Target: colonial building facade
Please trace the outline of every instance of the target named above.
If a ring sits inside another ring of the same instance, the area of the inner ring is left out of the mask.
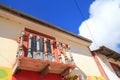
[[[93,51],[92,52],[96,61],[99,66],[98,66],[100,70],[104,75],[102,76],[106,77],[107,80],[120,80],[120,54],[104,46],[102,46],[98,49]]]
[[[83,37],[69,32],[50,24],[27,15],[2,5],[0,5],[0,80],[64,80],[68,79],[68,80],[72,79],[91,80],[106,80],[105,78],[99,70],[94,58],[91,53],[92,52],[88,49],[91,43],[91,41]]]

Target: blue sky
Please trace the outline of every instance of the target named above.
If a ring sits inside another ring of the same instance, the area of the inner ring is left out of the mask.
[[[49,23],[57,26],[73,33],[78,34],[80,33],[80,35],[92,40],[93,42],[90,47],[92,51],[93,50],[96,49],[103,45],[107,47],[120,53],[120,31],[119,33],[120,27],[120,0],[0,0],[0,3],[17,10],[40,19]],[[76,4],[77,1],[77,6]],[[79,5],[79,9],[78,7]]]
[[[90,5],[91,7],[89,9],[90,17],[84,21],[82,23],[79,28],[80,35],[81,35],[90,39],[93,41],[91,48],[91,49],[95,49],[98,48],[103,45],[111,49],[120,53],[120,0],[96,0]]]
[[[82,22],[83,21],[89,17],[89,8],[90,4],[94,1],[92,0],[0,0],[0,3],[17,10],[33,16],[47,22],[57,26],[73,33],[78,34],[79,32],[79,27]],[[80,12],[75,2],[76,1],[81,11],[81,13]],[[82,13],[82,16],[81,14]],[[82,18],[83,17],[85,18]]]

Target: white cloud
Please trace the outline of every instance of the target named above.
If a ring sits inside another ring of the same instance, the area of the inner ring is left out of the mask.
[[[111,49],[116,51],[120,53],[120,47],[119,49],[117,45],[120,44],[120,0],[95,0],[91,5],[89,11],[90,14],[89,19],[88,19],[81,24],[79,28],[80,35],[81,35],[92,40],[93,40],[93,42],[90,48],[93,50],[93,49],[97,49],[100,46],[104,45],[110,48]],[[92,36],[93,34],[94,39],[94,41],[90,34],[91,31]],[[86,25],[87,23],[88,27]]]

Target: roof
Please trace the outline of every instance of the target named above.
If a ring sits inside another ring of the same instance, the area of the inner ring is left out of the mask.
[[[0,9],[1,9],[9,13],[17,16],[25,19],[39,24],[46,25],[46,27],[48,27],[62,32],[70,35],[79,39],[81,39],[88,42],[92,43],[92,41],[79,35],[74,34],[65,30],[53,25],[46,22],[38,19],[32,16],[30,16],[26,14],[13,9],[1,4],[0,5]]]
[[[110,49],[105,46],[102,46],[98,49],[91,52],[95,52],[99,54],[105,55],[106,57],[115,59],[117,62],[119,60],[120,62],[120,54]]]

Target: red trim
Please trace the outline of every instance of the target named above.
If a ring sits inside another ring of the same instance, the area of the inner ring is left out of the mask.
[[[24,35],[23,44],[23,56],[27,57],[28,49],[28,38],[30,38],[26,35]]]
[[[53,45],[53,51],[55,55],[56,61],[56,62],[60,62],[59,58],[58,51],[56,44],[56,41]]]
[[[111,65],[116,75],[120,78],[120,74],[119,76],[114,69],[114,67],[117,67],[119,70],[120,72],[120,66],[116,64],[109,62]]]
[[[28,32],[38,35],[48,38],[55,40],[55,37],[53,37],[49,35],[44,34],[33,30],[26,28],[25,27],[25,31]]]
[[[109,80],[109,79],[104,70],[98,59],[96,54],[93,52],[91,52],[89,46],[88,48],[89,50],[94,59],[95,62],[98,67],[99,70],[102,76],[107,80]]]

